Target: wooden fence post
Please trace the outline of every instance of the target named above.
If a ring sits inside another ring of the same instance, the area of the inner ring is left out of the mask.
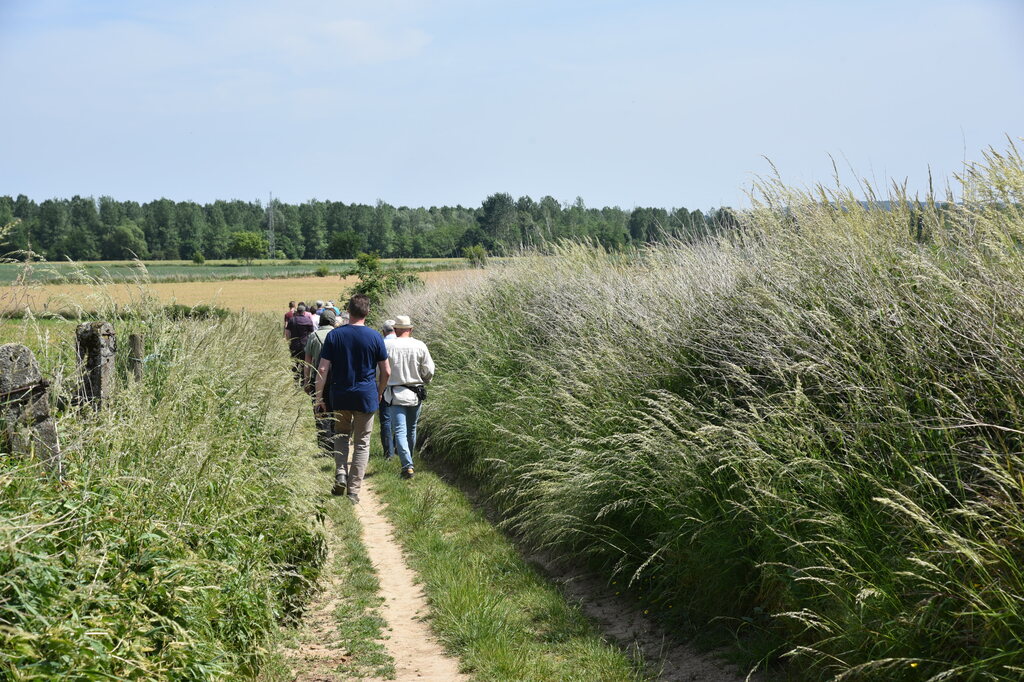
[[[141,382],[143,378],[144,340],[143,336],[138,333],[133,333],[129,335],[130,358],[130,363],[133,373],[135,381]]]
[[[62,464],[58,436],[49,408],[48,381],[42,377],[32,351],[21,344],[5,344],[0,347],[0,425],[3,444],[10,452],[38,457],[53,472],[60,476]]]
[[[114,360],[116,348],[116,339],[114,330],[111,324],[107,322],[81,323],[76,330],[76,350],[82,374],[81,396],[84,402],[91,402],[96,409],[102,408],[103,402],[112,394],[114,375]]]

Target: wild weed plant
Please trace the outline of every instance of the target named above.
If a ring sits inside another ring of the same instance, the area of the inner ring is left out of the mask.
[[[588,560],[672,623],[726,625],[750,665],[786,659],[808,679],[1020,679],[1024,674],[1024,164],[1012,144],[956,177],[962,199],[913,201],[896,187],[884,206],[866,184],[867,203],[846,187],[794,190],[773,179],[764,181],[737,229],[711,242],[673,243],[615,255],[587,245],[567,244],[504,264],[472,287],[403,293],[386,304],[392,314],[416,312],[417,335],[428,342],[439,368],[422,420],[431,457],[443,457],[475,477],[512,530],[537,547]]]
[[[315,442],[307,398],[295,388],[276,325],[258,318],[173,319],[157,304],[150,313],[113,321],[122,345],[133,330],[146,334],[145,376],[141,384],[131,380],[126,353],[118,352],[118,392],[100,411],[66,404],[75,391],[73,330],[66,344],[40,343],[36,349],[63,407],[57,413],[66,471],[62,483],[44,474],[31,459],[0,453],[0,680],[155,679],[245,679],[257,673],[270,637],[282,621],[297,614],[323,563],[325,547],[306,473]]]

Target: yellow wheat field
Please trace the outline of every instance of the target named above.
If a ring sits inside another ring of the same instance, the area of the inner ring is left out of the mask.
[[[283,314],[289,301],[333,300],[337,305],[345,300],[345,293],[356,282],[355,277],[311,277],[283,279],[254,279],[200,282],[161,282],[145,284],[106,284],[102,285],[62,284],[25,287],[0,286],[0,311],[9,312],[29,309],[35,313],[105,310],[111,304],[139,306],[146,304],[147,297],[156,297],[162,304],[177,303],[191,306],[206,304],[232,310],[258,313],[279,311]],[[480,270],[460,270],[418,273],[429,286],[457,286],[468,279],[479,276]]]

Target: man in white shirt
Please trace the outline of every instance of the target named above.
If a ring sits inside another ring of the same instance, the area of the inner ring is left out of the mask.
[[[399,456],[403,478],[412,478],[414,474],[412,456],[416,441],[416,427],[422,401],[420,391],[433,377],[435,366],[427,347],[422,341],[412,338],[413,324],[408,316],[400,315],[395,318],[394,327],[396,338],[385,339],[391,373],[383,398],[390,420],[397,452]]]

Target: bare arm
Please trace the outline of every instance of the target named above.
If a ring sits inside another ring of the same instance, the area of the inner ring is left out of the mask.
[[[383,395],[387,387],[391,374],[390,362],[386,359],[378,362],[377,369],[378,404],[383,399]]]
[[[316,405],[319,407],[323,405],[323,392],[326,378],[331,366],[331,362],[327,359],[321,358],[317,372],[315,388]]]

